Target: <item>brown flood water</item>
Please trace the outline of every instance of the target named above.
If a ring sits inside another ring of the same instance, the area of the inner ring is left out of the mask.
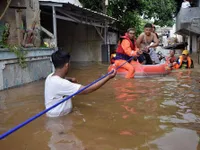
[[[188,71],[180,71],[172,72],[169,76],[138,79],[133,79],[129,80],[119,77],[114,78],[97,91],[88,95],[74,97],[73,101],[74,109],[71,114],[58,118],[48,118],[44,115],[36,120],[10,135],[5,139],[0,141],[0,150],[200,150],[200,81],[200,69]],[[44,109],[44,100],[43,96],[44,86],[44,79],[24,86],[6,90],[0,92],[0,134],[24,121],[30,117],[36,114]],[[73,64],[69,76],[73,76],[77,78],[79,82],[85,85],[97,79],[102,73],[106,73],[107,65],[99,64],[92,64],[82,65]]]

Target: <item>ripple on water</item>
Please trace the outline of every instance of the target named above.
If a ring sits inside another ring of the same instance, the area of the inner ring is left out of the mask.
[[[199,116],[194,114],[190,112],[187,112],[187,109],[185,113],[179,112],[176,113],[176,115],[165,116],[161,116],[159,117],[161,122],[170,123],[198,123],[200,119],[200,118]]]
[[[181,115],[183,119],[187,121],[189,123],[198,123],[199,118],[200,120],[199,116],[196,115],[192,113],[186,113],[188,112],[185,113],[177,112],[177,114]]]
[[[187,84],[182,84],[181,87],[184,87],[191,88],[191,86]]]
[[[177,118],[177,116],[173,115],[169,115],[171,116],[161,116],[159,117],[160,121],[160,122],[165,123],[190,123],[186,120]]]
[[[175,101],[171,100],[168,100],[161,103],[164,105],[171,106],[178,106],[178,105]]]
[[[197,97],[193,94],[188,94],[187,96],[191,98]]]
[[[160,79],[157,80],[160,82],[174,82],[178,80],[172,77],[164,77]]]

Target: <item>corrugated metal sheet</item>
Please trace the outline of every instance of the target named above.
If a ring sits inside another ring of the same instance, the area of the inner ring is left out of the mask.
[[[41,2],[49,2],[62,3],[69,3],[77,6],[82,7],[82,4],[78,1],[80,0],[38,0]]]
[[[86,14],[93,14],[93,17],[97,18],[99,17],[103,18],[102,17],[112,20],[118,21],[118,20],[112,17],[100,12],[94,11],[90,9],[86,8],[83,8],[81,4],[81,6],[76,4],[72,2],[69,2],[74,0],[38,0],[41,2],[48,2],[57,3],[57,4],[59,3],[64,5],[64,7],[70,7],[76,10],[81,10]]]

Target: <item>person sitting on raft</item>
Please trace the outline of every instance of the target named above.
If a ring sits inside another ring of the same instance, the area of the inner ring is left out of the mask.
[[[66,79],[66,76],[68,72],[69,67],[70,55],[66,52],[63,50],[58,50],[51,55],[52,61],[55,68],[55,72],[54,72],[49,75],[48,76],[45,81],[45,105],[46,109],[54,105],[66,97],[67,97],[75,93],[86,86],[76,83],[76,79],[74,78],[70,78]],[[52,109],[47,112],[47,116],[50,117],[57,117],[65,115],[71,112],[72,110],[72,102],[70,98],[59,105]],[[97,82],[81,92],[80,94],[87,94],[92,92],[98,89],[102,86],[108,81],[116,75],[116,70],[115,70],[110,74],[101,80]]]
[[[179,58],[177,60],[175,65],[174,65],[176,69],[187,69],[194,68],[193,60],[189,57],[189,51],[187,50],[183,50],[181,57],[180,55]]]
[[[154,49],[155,48],[159,45],[159,41],[155,33],[152,32],[152,24],[148,23],[144,26],[144,32],[140,34],[140,35],[137,39],[137,47],[143,50],[143,54],[146,60],[145,64],[155,64],[160,63],[159,59]]]
[[[152,31],[156,36],[159,40],[159,37],[157,33],[156,34],[156,29],[155,25],[152,24]]]
[[[169,55],[170,56],[166,57],[166,61],[168,65],[170,68],[170,69],[174,69],[172,68],[176,65],[177,57],[175,55],[175,50],[170,50]]]
[[[113,65],[116,67],[117,67],[125,63],[121,68],[125,68],[128,72],[125,77],[126,78],[133,78],[134,76],[135,68],[134,70],[133,64],[135,64],[134,60],[130,60],[133,56],[140,61],[141,58],[139,57],[141,53],[137,47],[136,48],[135,37],[135,29],[133,28],[129,28],[124,36],[121,36],[121,39],[116,50],[116,55],[115,60]],[[125,62],[129,60],[130,61],[126,63]]]

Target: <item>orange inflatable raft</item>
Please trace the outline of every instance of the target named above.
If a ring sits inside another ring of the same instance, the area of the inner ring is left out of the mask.
[[[166,75],[170,73],[171,71],[168,67],[167,63],[152,65],[141,65],[140,63],[136,62],[135,63],[133,66],[135,69],[135,73],[134,77],[136,78],[140,77],[144,77],[159,76]],[[127,72],[127,70],[126,69],[121,67],[117,70],[117,74],[120,75],[125,76]],[[108,71],[111,71],[113,67],[112,63],[108,68]]]

